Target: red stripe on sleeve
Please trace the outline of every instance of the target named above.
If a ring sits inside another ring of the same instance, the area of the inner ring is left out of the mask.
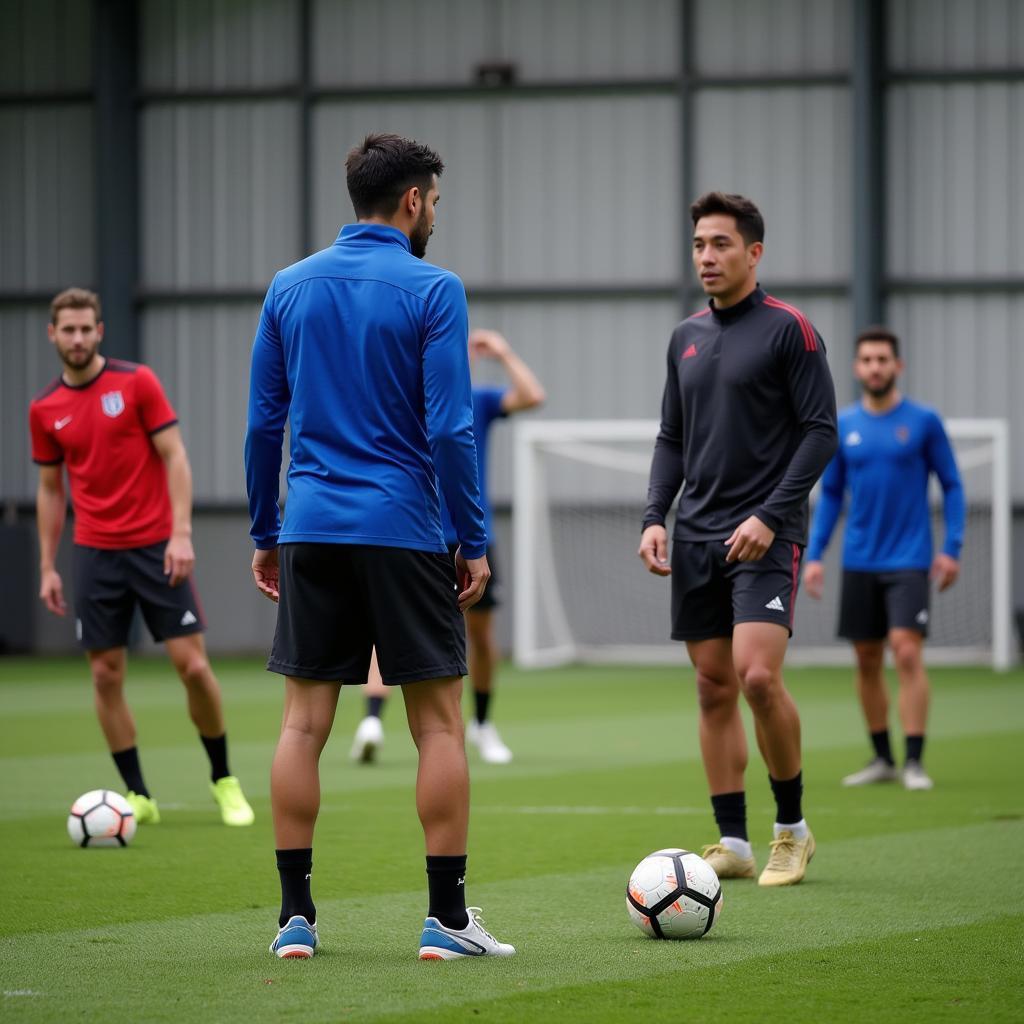
[[[764,300],[766,305],[785,311],[795,317],[800,327],[806,351],[815,351],[817,347],[817,339],[813,328],[809,321],[801,311],[794,307],[782,302],[769,294]]]

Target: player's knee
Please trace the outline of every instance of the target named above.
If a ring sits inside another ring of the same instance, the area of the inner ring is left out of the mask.
[[[898,671],[905,674],[917,672],[921,668],[922,660],[920,645],[911,640],[897,641],[893,646],[893,659]]]
[[[200,654],[192,654],[178,662],[175,666],[182,681],[187,687],[204,687],[209,683],[211,676],[209,663],[206,657]]]
[[[117,696],[122,692],[124,676],[123,668],[119,660],[108,658],[96,658],[91,663],[91,667],[94,690],[98,699],[102,700]]]
[[[752,708],[766,710],[773,704],[778,688],[778,675],[767,666],[754,663],[741,674],[741,683],[746,699]]]
[[[698,702],[701,712],[707,714],[729,709],[735,703],[737,696],[730,681],[717,678],[698,669],[696,678]]]

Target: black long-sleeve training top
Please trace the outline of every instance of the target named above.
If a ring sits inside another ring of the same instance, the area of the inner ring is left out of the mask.
[[[808,525],[807,496],[838,446],[837,421],[834,387],[821,338],[802,312],[768,295],[759,287],[735,306],[720,310],[711,307],[683,321],[674,331],[668,349],[668,372],[662,403],[661,424],[654,450],[643,526],[663,524],[673,500],[683,484],[674,533],[676,540],[725,540],[749,515],[755,515],[782,539],[805,545]]]

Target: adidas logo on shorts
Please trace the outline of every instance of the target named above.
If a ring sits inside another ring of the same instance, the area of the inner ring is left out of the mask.
[[[180,625],[185,626],[191,625],[196,623],[197,619],[191,610],[186,610],[180,621]]]
[[[785,612],[784,606],[779,596],[776,596],[764,606],[768,609],[774,611]]]

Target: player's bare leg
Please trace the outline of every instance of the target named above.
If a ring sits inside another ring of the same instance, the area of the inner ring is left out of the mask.
[[[926,790],[932,788],[932,782],[923,769],[922,758],[930,695],[930,687],[923,660],[923,635],[913,630],[893,627],[889,635],[889,641],[893,654],[899,681],[899,713],[906,740],[906,760],[903,772],[903,781],[906,788],[914,790]]]
[[[332,728],[341,684],[286,677],[284,708],[281,731],[271,768],[271,796],[277,849],[311,848],[314,829],[320,803],[319,758]]]
[[[783,681],[782,670],[788,642],[788,629],[775,623],[748,622],[735,625],[733,636],[733,656],[742,691],[755,718],[759,747],[769,770],[770,780],[777,807],[770,858],[759,879],[759,884],[767,886],[791,885],[801,881],[815,848],[814,839],[802,816],[801,730],[798,710]]]
[[[726,637],[687,643],[688,654],[696,671],[699,714],[699,735],[703,761],[721,841],[705,847],[701,853],[722,879],[754,877],[756,867],[746,829],[744,777],[748,759],[747,741],[739,709],[740,684],[734,668],[731,641]]]
[[[471,609],[465,616],[467,629],[468,663],[474,698],[474,716],[467,729],[467,739],[477,746],[484,761],[493,764],[504,764],[512,761],[512,753],[504,743],[489,717],[490,702],[499,655],[494,629],[492,609],[488,608],[479,610]]]
[[[469,807],[469,777],[465,754],[461,710],[462,681],[459,677],[409,683],[402,687],[410,732],[419,753],[416,793],[417,811],[423,828],[428,856],[464,856],[467,846]]]
[[[844,777],[843,786],[857,786],[896,780],[897,775],[892,759],[888,726],[889,702],[888,689],[884,673],[884,660],[885,648],[883,640],[867,640],[853,642],[856,661],[856,688],[875,754],[872,760],[863,768]]]
[[[124,685],[126,665],[126,649],[122,647],[88,651],[86,655],[92,676],[95,709],[108,746],[112,753],[135,747],[136,743],[136,730],[135,721],[124,697]]]

